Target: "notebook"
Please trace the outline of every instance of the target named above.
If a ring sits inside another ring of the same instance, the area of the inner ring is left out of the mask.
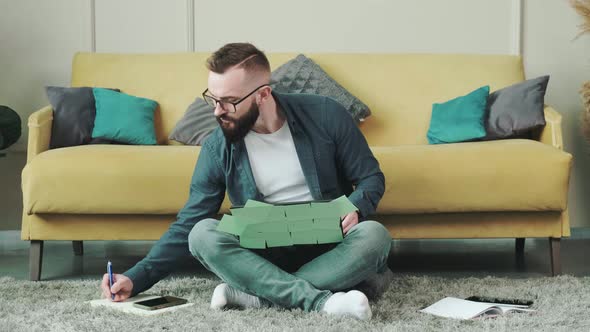
[[[102,299],[87,301],[84,303],[89,303],[92,307],[107,308],[119,311],[142,316],[150,316],[157,315],[174,311],[188,307],[194,305],[194,303],[187,303],[180,305],[154,310],[146,310],[134,307],[132,304],[135,302],[146,300],[153,298],[159,297],[159,295],[140,294],[136,296],[120,302],[113,302],[108,299]]]
[[[535,312],[536,310],[530,309],[530,306],[526,305],[504,304],[494,303],[478,302],[452,297],[445,297],[445,298],[419,311],[421,312],[431,314],[442,317],[458,319],[470,319],[496,316],[505,314],[509,312]]]

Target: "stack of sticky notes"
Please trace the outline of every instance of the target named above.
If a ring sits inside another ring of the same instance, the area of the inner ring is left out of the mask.
[[[343,238],[340,224],[342,215],[358,210],[345,195],[329,202],[314,202],[301,204],[283,205],[274,205],[252,200],[248,200],[244,207],[231,209],[231,215],[224,215],[216,230],[225,232],[239,236],[241,246],[246,248],[259,249],[270,247],[288,246],[300,244],[319,244],[341,242]]]

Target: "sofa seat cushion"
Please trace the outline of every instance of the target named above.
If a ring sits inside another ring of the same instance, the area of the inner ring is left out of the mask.
[[[473,212],[482,211],[562,211],[566,209],[568,184],[572,157],[569,153],[536,141],[520,139],[462,143],[439,145],[410,145],[391,147],[372,147],[375,156],[379,161],[386,180],[386,192],[377,209],[377,214],[406,213]]]
[[[566,207],[571,155],[553,147],[534,141],[518,139],[438,145],[409,145],[390,147],[371,147],[385,175],[386,191],[378,207],[377,214],[501,211],[563,211]],[[24,208],[27,213],[137,214],[177,214],[188,198],[190,181],[200,150],[199,146],[138,146],[116,145],[86,145],[50,150],[39,154],[23,169],[22,180],[24,199]],[[227,212],[228,203],[227,196],[220,212]]]
[[[39,213],[122,214],[175,214],[181,209],[188,198],[189,185],[200,150],[197,146],[142,146],[120,145],[87,145],[50,150],[39,154],[23,169],[22,184],[24,196],[24,209],[28,214]]]

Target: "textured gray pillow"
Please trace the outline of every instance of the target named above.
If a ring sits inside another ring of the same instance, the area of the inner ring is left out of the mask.
[[[271,73],[271,85],[273,89],[279,92],[290,93],[304,93],[315,94],[330,97],[343,105],[357,122],[362,121],[371,114],[367,105],[351,94],[332,78],[316,63],[300,53],[297,57],[287,62]]]
[[[214,108],[206,103],[202,98],[197,98],[188,108],[184,115],[178,122],[170,134],[169,139],[177,141],[187,145],[201,145],[208,136],[218,125],[214,113]]]
[[[488,101],[488,118],[486,122],[486,135],[485,140],[502,139],[506,138],[525,137],[533,130],[546,125],[544,114],[544,98],[550,76],[541,76],[496,91],[490,94]]]

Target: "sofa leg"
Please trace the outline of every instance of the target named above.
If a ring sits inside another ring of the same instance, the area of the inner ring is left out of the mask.
[[[522,254],[524,253],[525,239],[526,238],[516,238],[515,245],[515,249],[517,254]]]
[[[29,263],[30,281],[38,281],[40,280],[42,264],[43,252],[43,241],[39,240],[31,240],[30,243]]]
[[[561,238],[557,238],[551,237],[549,239],[550,243],[551,265],[552,272],[552,276],[555,276],[561,274],[560,248],[560,242]]]
[[[74,253],[77,256],[82,256],[83,254],[83,241],[72,241]]]

